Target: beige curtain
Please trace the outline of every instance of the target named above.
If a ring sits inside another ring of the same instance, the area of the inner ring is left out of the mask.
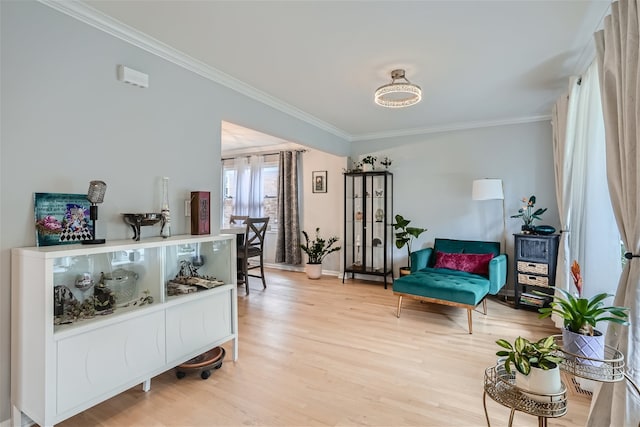
[[[279,163],[278,208],[278,222],[279,226],[277,234],[276,251],[275,262],[280,263],[295,264],[302,264],[302,258],[300,244],[299,207],[298,197],[299,195],[298,158],[300,153],[296,151],[284,151],[280,152]]]
[[[609,325],[605,342],[625,354],[626,372],[636,384],[640,383],[640,270],[640,218],[640,159],[638,122],[640,117],[640,79],[638,63],[639,49],[639,17],[637,0],[621,0],[612,4],[611,14],[605,18],[604,29],[595,34],[606,137],[607,177],[611,200],[619,230],[626,248],[635,257],[628,261],[622,272],[613,304],[629,307],[631,326]],[[639,398],[634,389],[624,382],[602,384],[596,389],[587,425],[592,427],[613,426],[638,426],[640,421],[640,409]]]
[[[553,132],[554,164],[556,195],[561,228],[561,234],[558,252],[558,260],[555,287],[569,291],[570,277],[570,271],[569,230],[568,226],[569,218],[569,194],[570,152],[571,147],[566,144],[567,118],[569,94],[565,92],[556,102],[553,108],[551,121]],[[552,319],[557,327],[562,327],[564,321],[554,312]],[[572,79],[570,85],[574,85],[577,83]]]

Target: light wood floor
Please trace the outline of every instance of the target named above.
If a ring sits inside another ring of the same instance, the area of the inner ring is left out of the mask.
[[[354,425],[399,426],[486,426],[482,402],[484,369],[495,363],[495,340],[502,337],[511,340],[520,335],[534,340],[556,332],[548,319],[538,320],[535,312],[514,309],[494,299],[488,300],[488,316],[474,311],[474,334],[468,335],[466,310],[405,300],[401,318],[395,316],[397,298],[380,284],[366,281],[347,281],[344,286],[338,278],[325,276],[319,280],[308,280],[304,274],[269,270],[267,289],[263,291],[258,278],[251,282],[251,294],[247,297],[239,288],[239,360],[235,363],[228,360],[205,381],[194,373],[179,381],[172,370],[152,379],[150,392],[144,394],[138,386],[64,422],[59,426],[241,426],[345,426]],[[570,395],[568,415],[548,421],[550,426],[583,426],[587,418],[589,399],[580,395]],[[487,405],[492,426],[507,426],[509,411],[487,397]],[[537,418],[517,412],[514,426],[537,426]]]

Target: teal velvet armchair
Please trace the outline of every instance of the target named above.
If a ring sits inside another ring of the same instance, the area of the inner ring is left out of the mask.
[[[428,302],[466,308],[468,315],[468,330],[472,334],[472,312],[481,302],[486,316],[486,298],[488,294],[496,295],[506,283],[507,269],[507,256],[500,253],[500,243],[491,242],[445,239],[435,239],[434,248],[426,248],[411,253],[411,274],[394,280],[393,291],[399,297],[396,317],[400,317],[403,296]]]

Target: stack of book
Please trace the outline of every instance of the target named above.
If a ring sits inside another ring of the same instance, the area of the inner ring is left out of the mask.
[[[545,304],[547,300],[545,297],[532,294],[528,293],[524,293],[520,295],[520,303],[523,304],[539,307],[543,307]]]

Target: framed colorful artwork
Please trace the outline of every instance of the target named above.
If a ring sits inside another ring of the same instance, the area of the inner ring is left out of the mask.
[[[312,193],[327,193],[327,171],[312,171]]]
[[[92,239],[92,226],[90,220],[90,204],[86,194],[42,193],[34,193],[34,204],[36,239],[36,246],[46,246],[77,243]]]

